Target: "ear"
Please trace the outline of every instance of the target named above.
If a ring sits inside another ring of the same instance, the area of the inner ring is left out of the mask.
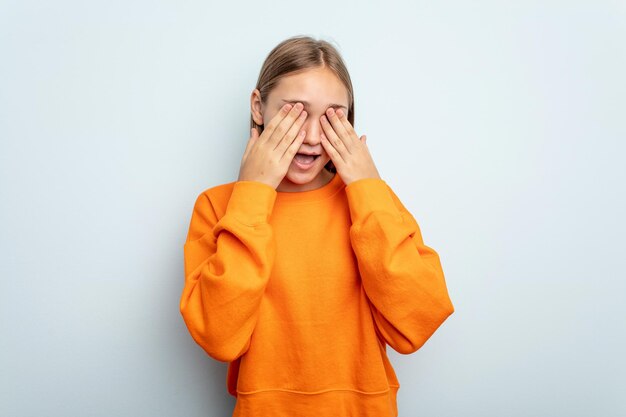
[[[258,125],[264,125],[262,106],[260,92],[256,87],[251,94],[251,114],[254,121]]]

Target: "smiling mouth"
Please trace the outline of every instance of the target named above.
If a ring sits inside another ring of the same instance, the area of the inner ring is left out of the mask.
[[[298,154],[294,155],[303,161],[313,161],[317,159],[321,155],[311,155],[304,153],[296,153]]]
[[[310,155],[298,153],[294,156],[294,159],[301,163],[305,164],[309,164],[315,161],[320,155]]]

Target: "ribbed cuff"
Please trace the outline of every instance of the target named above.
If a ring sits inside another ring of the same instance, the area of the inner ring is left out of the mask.
[[[258,181],[247,181],[238,181],[234,183],[232,192],[226,209],[226,213],[230,214],[243,224],[253,226],[262,223],[268,223],[273,209],[277,194],[277,191],[269,185]]]
[[[374,211],[384,211],[396,214],[401,217],[400,211],[396,207],[387,185],[384,180],[376,178],[364,178],[352,182],[345,187],[345,191],[347,196],[351,218],[353,223],[358,222],[368,214]]]

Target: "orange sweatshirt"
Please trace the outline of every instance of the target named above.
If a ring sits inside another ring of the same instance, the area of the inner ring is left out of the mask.
[[[329,183],[318,189],[302,192],[279,192],[269,185],[255,181],[238,181],[216,186],[203,191],[196,200],[184,249],[185,282],[180,302],[180,312],[191,335],[210,357],[228,364],[226,385],[229,393],[237,398],[233,417],[342,417],[346,416],[377,417],[398,416],[396,396],[400,385],[386,353],[386,343],[399,353],[408,354],[417,351],[453,312],[438,254],[424,243],[417,223],[383,179],[365,178],[345,185],[337,173]]]

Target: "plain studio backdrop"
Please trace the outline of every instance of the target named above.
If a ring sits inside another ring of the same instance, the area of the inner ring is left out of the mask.
[[[230,416],[235,400],[225,391],[226,364],[213,360],[191,339],[178,309],[184,279],[183,248],[195,197],[208,187],[236,180],[249,131],[250,96],[263,60],[277,43],[299,33],[331,41],[343,55],[355,87],[356,132],[368,136],[368,146],[382,178],[392,187],[420,224],[425,242],[439,252],[455,312],[417,352],[406,356],[387,348],[400,380],[398,403],[401,417],[477,417],[626,416],[625,258],[626,6],[622,1],[460,1],[370,3],[351,1],[282,2],[16,1],[0,1],[0,257],[0,416]]]

